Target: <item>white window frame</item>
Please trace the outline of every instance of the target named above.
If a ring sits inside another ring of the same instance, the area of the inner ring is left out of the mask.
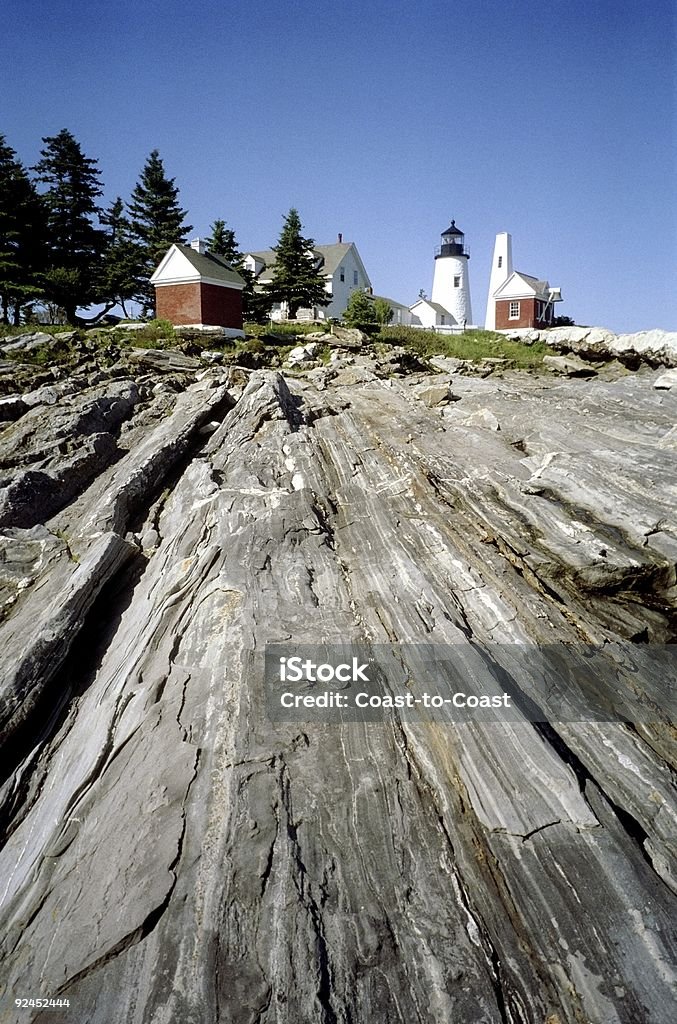
[[[358,285],[358,272],[357,270],[353,270],[353,284],[356,288]]]
[[[342,265],[339,269],[339,273],[340,279],[341,282],[345,282],[345,269]]]
[[[519,300],[514,300],[509,302],[509,319],[511,320],[520,319],[520,304]]]

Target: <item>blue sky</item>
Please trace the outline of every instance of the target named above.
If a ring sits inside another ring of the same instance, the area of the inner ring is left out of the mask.
[[[561,313],[623,332],[657,326],[677,330],[675,179],[675,0],[567,0],[462,0],[332,0],[219,0],[113,0],[101,5],[82,0],[3,0],[3,59],[0,71],[0,130],[26,165],[37,161],[42,137],[68,128],[100,166],[108,199],[128,196],[151,149],[157,148],[200,235],[220,216],[234,228],[243,250],[274,245],[289,206],[298,207],[306,233],[322,244],[342,237],[355,241],[377,292],[408,303],[432,286],[433,250],[452,216],[466,233],[475,323],[483,322],[494,233],[511,231],[515,267],[562,287]]]

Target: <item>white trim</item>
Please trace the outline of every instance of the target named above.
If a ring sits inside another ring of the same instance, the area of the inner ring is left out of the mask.
[[[155,284],[155,288],[159,288],[181,284],[191,284],[195,285],[206,284],[210,284],[218,287],[222,287],[240,291],[244,289],[245,285],[234,282],[230,282],[198,276],[194,278],[174,278]]]

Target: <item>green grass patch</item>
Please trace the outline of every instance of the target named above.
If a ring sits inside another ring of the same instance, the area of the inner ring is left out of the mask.
[[[383,328],[375,340],[376,344],[397,345],[407,348],[423,358],[439,355],[478,362],[486,358],[508,358],[518,367],[525,369],[541,366],[543,356],[550,350],[545,343],[540,342],[529,345],[520,342],[509,340],[499,333],[483,330],[469,330],[459,334],[445,334],[408,327],[395,326]]]
[[[16,337],[29,334],[40,333],[46,334],[51,336],[68,331],[77,330],[79,329],[66,325],[25,324],[18,326],[4,324],[0,324],[0,338]]]
[[[150,321],[141,329],[125,332],[123,324],[109,336],[115,339],[116,344],[125,345],[137,348],[153,348],[162,349],[175,347],[179,339],[175,332],[172,324],[168,320],[156,319]]]
[[[264,324],[257,324],[249,322],[244,324],[245,334],[249,337],[256,337],[263,338],[267,335],[271,336],[271,341],[273,344],[276,337],[294,337],[322,331],[329,331],[329,325],[325,323],[310,322],[298,323],[291,323],[284,321],[269,321]]]

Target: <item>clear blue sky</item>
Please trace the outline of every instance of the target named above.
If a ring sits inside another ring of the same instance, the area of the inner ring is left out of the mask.
[[[475,323],[483,322],[493,239],[497,231],[511,231],[515,266],[563,288],[561,313],[623,332],[656,326],[677,330],[675,180],[675,2],[627,0],[445,0],[260,0],[251,4],[241,0],[109,0],[4,0],[2,13],[3,59],[0,71],[0,130],[26,165],[37,161],[42,137],[71,129],[88,156],[98,158],[108,199],[128,196],[151,149],[158,148],[198,234],[206,234],[213,219],[222,217],[234,228],[243,250],[274,245],[288,207],[298,207],[306,233],[322,244],[343,237],[355,241],[377,292],[407,303],[432,286],[433,250],[452,216],[467,235]]]

